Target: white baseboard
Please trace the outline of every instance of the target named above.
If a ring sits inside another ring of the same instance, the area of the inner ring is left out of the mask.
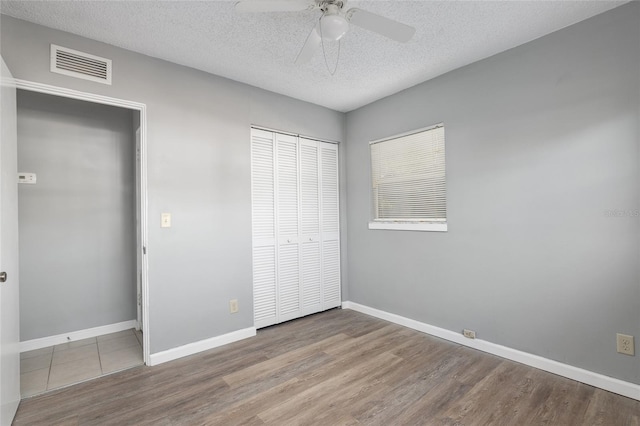
[[[102,326],[51,336],[20,342],[20,352],[24,352],[70,342],[117,332],[130,329],[137,327],[137,320],[130,320],[123,322]]]
[[[624,381],[542,357],[479,339],[466,339],[462,334],[373,308],[353,302],[346,301],[342,303],[343,309],[350,309],[416,330],[469,347],[514,361],[549,372],[599,388],[640,401],[640,385]]]
[[[149,365],[153,366],[211,349],[251,337],[256,336],[256,327],[251,327],[203,340],[178,347],[156,353],[150,355],[150,361]]]

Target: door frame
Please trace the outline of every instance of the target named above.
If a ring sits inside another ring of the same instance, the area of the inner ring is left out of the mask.
[[[2,116],[0,120],[1,135],[0,160],[2,170],[0,202],[0,239],[0,267],[8,276],[5,283],[0,283],[0,425],[12,423],[21,399],[20,388],[19,311],[19,285],[18,248],[17,167],[17,120],[16,91],[14,77],[0,54],[0,85],[2,105]]]
[[[141,296],[141,301],[142,318],[138,318],[138,325],[142,321],[143,341],[143,358],[146,365],[150,365],[150,338],[149,307],[148,252],[148,201],[147,178],[147,119],[146,104],[138,102],[121,99],[45,84],[19,79],[15,79],[17,89],[41,93],[61,97],[123,108],[140,112],[140,158],[139,162],[140,172],[140,180],[137,188],[139,196],[136,201],[139,205],[140,222],[137,232],[137,238],[140,243],[136,249],[138,258],[141,259]]]

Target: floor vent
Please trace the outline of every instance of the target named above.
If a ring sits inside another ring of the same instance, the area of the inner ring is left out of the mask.
[[[111,60],[52,44],[51,47],[51,56],[50,71],[56,73],[106,84],[111,85],[112,65]]]

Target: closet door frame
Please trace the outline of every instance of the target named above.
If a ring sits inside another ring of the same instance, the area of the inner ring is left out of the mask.
[[[314,313],[340,306],[341,302],[340,259],[339,161],[338,150],[338,143],[258,126],[251,126],[252,180],[252,225],[255,225],[254,208],[254,179],[253,144],[254,130],[266,135],[270,133],[272,144],[273,187],[274,242],[275,316],[272,320],[257,321],[255,313],[256,297],[256,277],[255,252],[257,240],[252,230],[252,250],[254,269],[253,273],[254,307],[254,326],[260,328],[280,323]],[[295,138],[297,167],[297,236],[281,234],[280,177],[278,139],[279,135],[287,139]],[[305,233],[303,219],[303,172],[302,145],[315,147],[317,179],[318,232]],[[298,284],[298,311],[281,312],[282,295],[279,280],[283,271],[281,267],[281,246],[291,246],[296,244],[297,252]],[[322,146],[335,151],[335,189],[337,222],[335,231],[329,233],[328,240],[323,228],[324,221],[323,212],[323,175],[321,153]],[[318,264],[319,300],[310,302],[307,297],[309,289],[304,287],[310,276],[305,277],[304,265],[305,243],[318,243]],[[337,271],[334,271],[337,278],[337,301],[328,301],[325,297],[325,261],[324,257],[326,241],[337,241]]]

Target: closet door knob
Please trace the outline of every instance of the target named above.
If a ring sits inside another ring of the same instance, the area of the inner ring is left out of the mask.
[[[0,272],[0,282],[2,283],[6,282],[7,278],[7,273],[5,271],[1,271],[3,272]]]

